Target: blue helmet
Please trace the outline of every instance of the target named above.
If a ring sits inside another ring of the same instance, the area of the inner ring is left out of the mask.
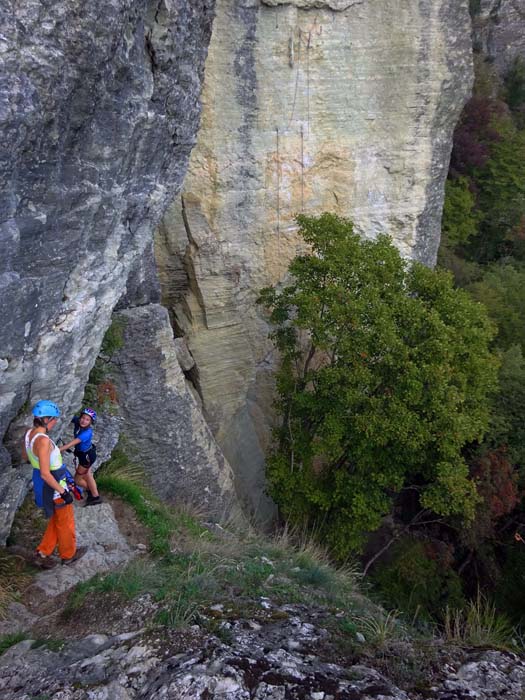
[[[32,414],[36,417],[53,417],[58,418],[61,414],[60,410],[57,405],[53,402],[48,400],[41,400],[35,404],[32,410]]]

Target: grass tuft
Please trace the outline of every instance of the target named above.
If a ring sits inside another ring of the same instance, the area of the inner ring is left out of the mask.
[[[127,455],[124,448],[122,438],[112,452],[111,457],[97,472],[97,479],[114,478],[139,485],[144,483],[144,471],[142,467],[132,462]]]
[[[27,637],[26,633],[20,632],[0,636],[0,655],[2,655],[6,650],[22,641],[26,639]]]
[[[492,647],[506,650],[511,649],[515,646],[515,630],[509,619],[504,615],[497,612],[495,605],[478,591],[476,599],[470,601],[466,608],[453,610],[447,607],[445,612],[444,631],[447,640],[458,644],[477,647]]]
[[[374,646],[381,649],[388,645],[389,642],[406,638],[406,630],[399,620],[399,611],[390,611],[386,613],[382,610],[378,610],[374,612],[369,612],[355,619],[357,630],[363,634],[366,640]]]

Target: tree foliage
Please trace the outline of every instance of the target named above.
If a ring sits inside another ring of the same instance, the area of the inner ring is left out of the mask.
[[[417,491],[420,505],[442,515],[474,516],[477,495],[461,452],[465,444],[481,438],[488,423],[488,396],[495,384],[497,364],[488,347],[493,332],[482,305],[474,303],[466,293],[453,288],[451,275],[406,262],[386,235],[374,241],[361,240],[348,221],[327,213],[318,218],[298,217],[301,233],[313,252],[296,258],[290,265],[291,283],[282,287],[262,290],[260,300],[271,312],[274,339],[283,360],[277,377],[278,407],[282,421],[268,469],[271,491],[286,516],[296,521],[316,522],[323,536],[339,557],[359,548],[366,533],[377,528],[383,516],[390,511],[395,494],[408,487]]]
[[[519,344],[525,352],[525,267],[521,264],[504,264],[498,263],[486,267],[482,279],[466,287],[474,298],[484,304],[498,329],[495,339],[499,348],[506,350],[515,344]]]
[[[453,558],[451,550],[442,543],[429,540],[420,540],[408,537],[393,545],[388,562],[375,572],[373,578],[382,600],[388,607],[398,607],[408,614],[442,621],[446,607],[459,608],[465,604],[460,578],[452,568]]]
[[[485,440],[491,449],[501,445],[506,445],[508,459],[514,464],[518,466],[522,473],[522,480],[525,475],[525,363],[522,347],[518,345],[513,345],[502,354],[499,376],[499,389],[493,398],[488,434]]]
[[[455,247],[466,244],[477,232],[479,221],[479,216],[476,212],[476,197],[470,189],[470,182],[467,177],[463,176],[447,181],[442,223],[442,235],[446,236],[448,245]]]

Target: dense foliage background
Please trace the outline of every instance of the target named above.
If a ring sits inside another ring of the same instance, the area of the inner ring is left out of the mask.
[[[523,499],[525,470],[525,321],[525,62],[518,57],[502,81],[496,74],[491,64],[477,55],[475,94],[467,105],[456,131],[446,194],[439,264],[453,272],[457,284],[485,305],[497,329],[492,348],[502,358],[498,380],[499,388],[492,398],[489,428],[482,443],[471,445],[467,459],[481,499],[475,520],[455,543],[451,567],[461,574],[466,591],[478,585],[520,624],[525,623],[525,605],[518,591],[522,589],[525,561],[525,545],[514,538],[515,532],[521,533],[524,522]]]

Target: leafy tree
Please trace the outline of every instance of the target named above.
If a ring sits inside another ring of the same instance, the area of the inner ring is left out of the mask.
[[[474,303],[464,291],[454,289],[450,275],[406,262],[386,235],[374,241],[361,240],[349,222],[329,213],[317,218],[298,216],[300,231],[313,253],[295,258],[290,267],[292,282],[281,288],[267,288],[261,292],[260,302],[271,310],[270,320],[275,326],[273,337],[283,360],[277,376],[278,408],[283,420],[268,468],[271,491],[286,516],[296,521],[315,521],[323,536],[339,557],[361,547],[366,532],[377,529],[383,516],[390,511],[395,494],[406,488],[417,492],[420,506],[445,516],[456,514],[468,518],[474,514],[477,495],[461,453],[465,444],[481,438],[488,423],[488,396],[495,383],[497,362],[488,349],[493,330],[482,305]]]
[[[479,169],[484,167],[490,157],[492,145],[499,141],[501,137],[499,132],[494,123],[497,118],[501,118],[505,111],[505,105],[498,100],[480,96],[475,96],[466,105],[454,133],[454,146],[451,157],[450,174],[454,177],[461,175],[472,175]]]
[[[499,141],[491,145],[491,156],[476,175],[476,187],[478,191],[478,206],[481,212],[482,220],[479,236],[471,239],[470,253],[477,261],[488,262],[504,256],[513,255],[518,258],[525,258],[525,245],[523,227],[525,216],[525,130],[521,131],[516,129],[509,119],[499,121],[498,127],[501,137]]]

